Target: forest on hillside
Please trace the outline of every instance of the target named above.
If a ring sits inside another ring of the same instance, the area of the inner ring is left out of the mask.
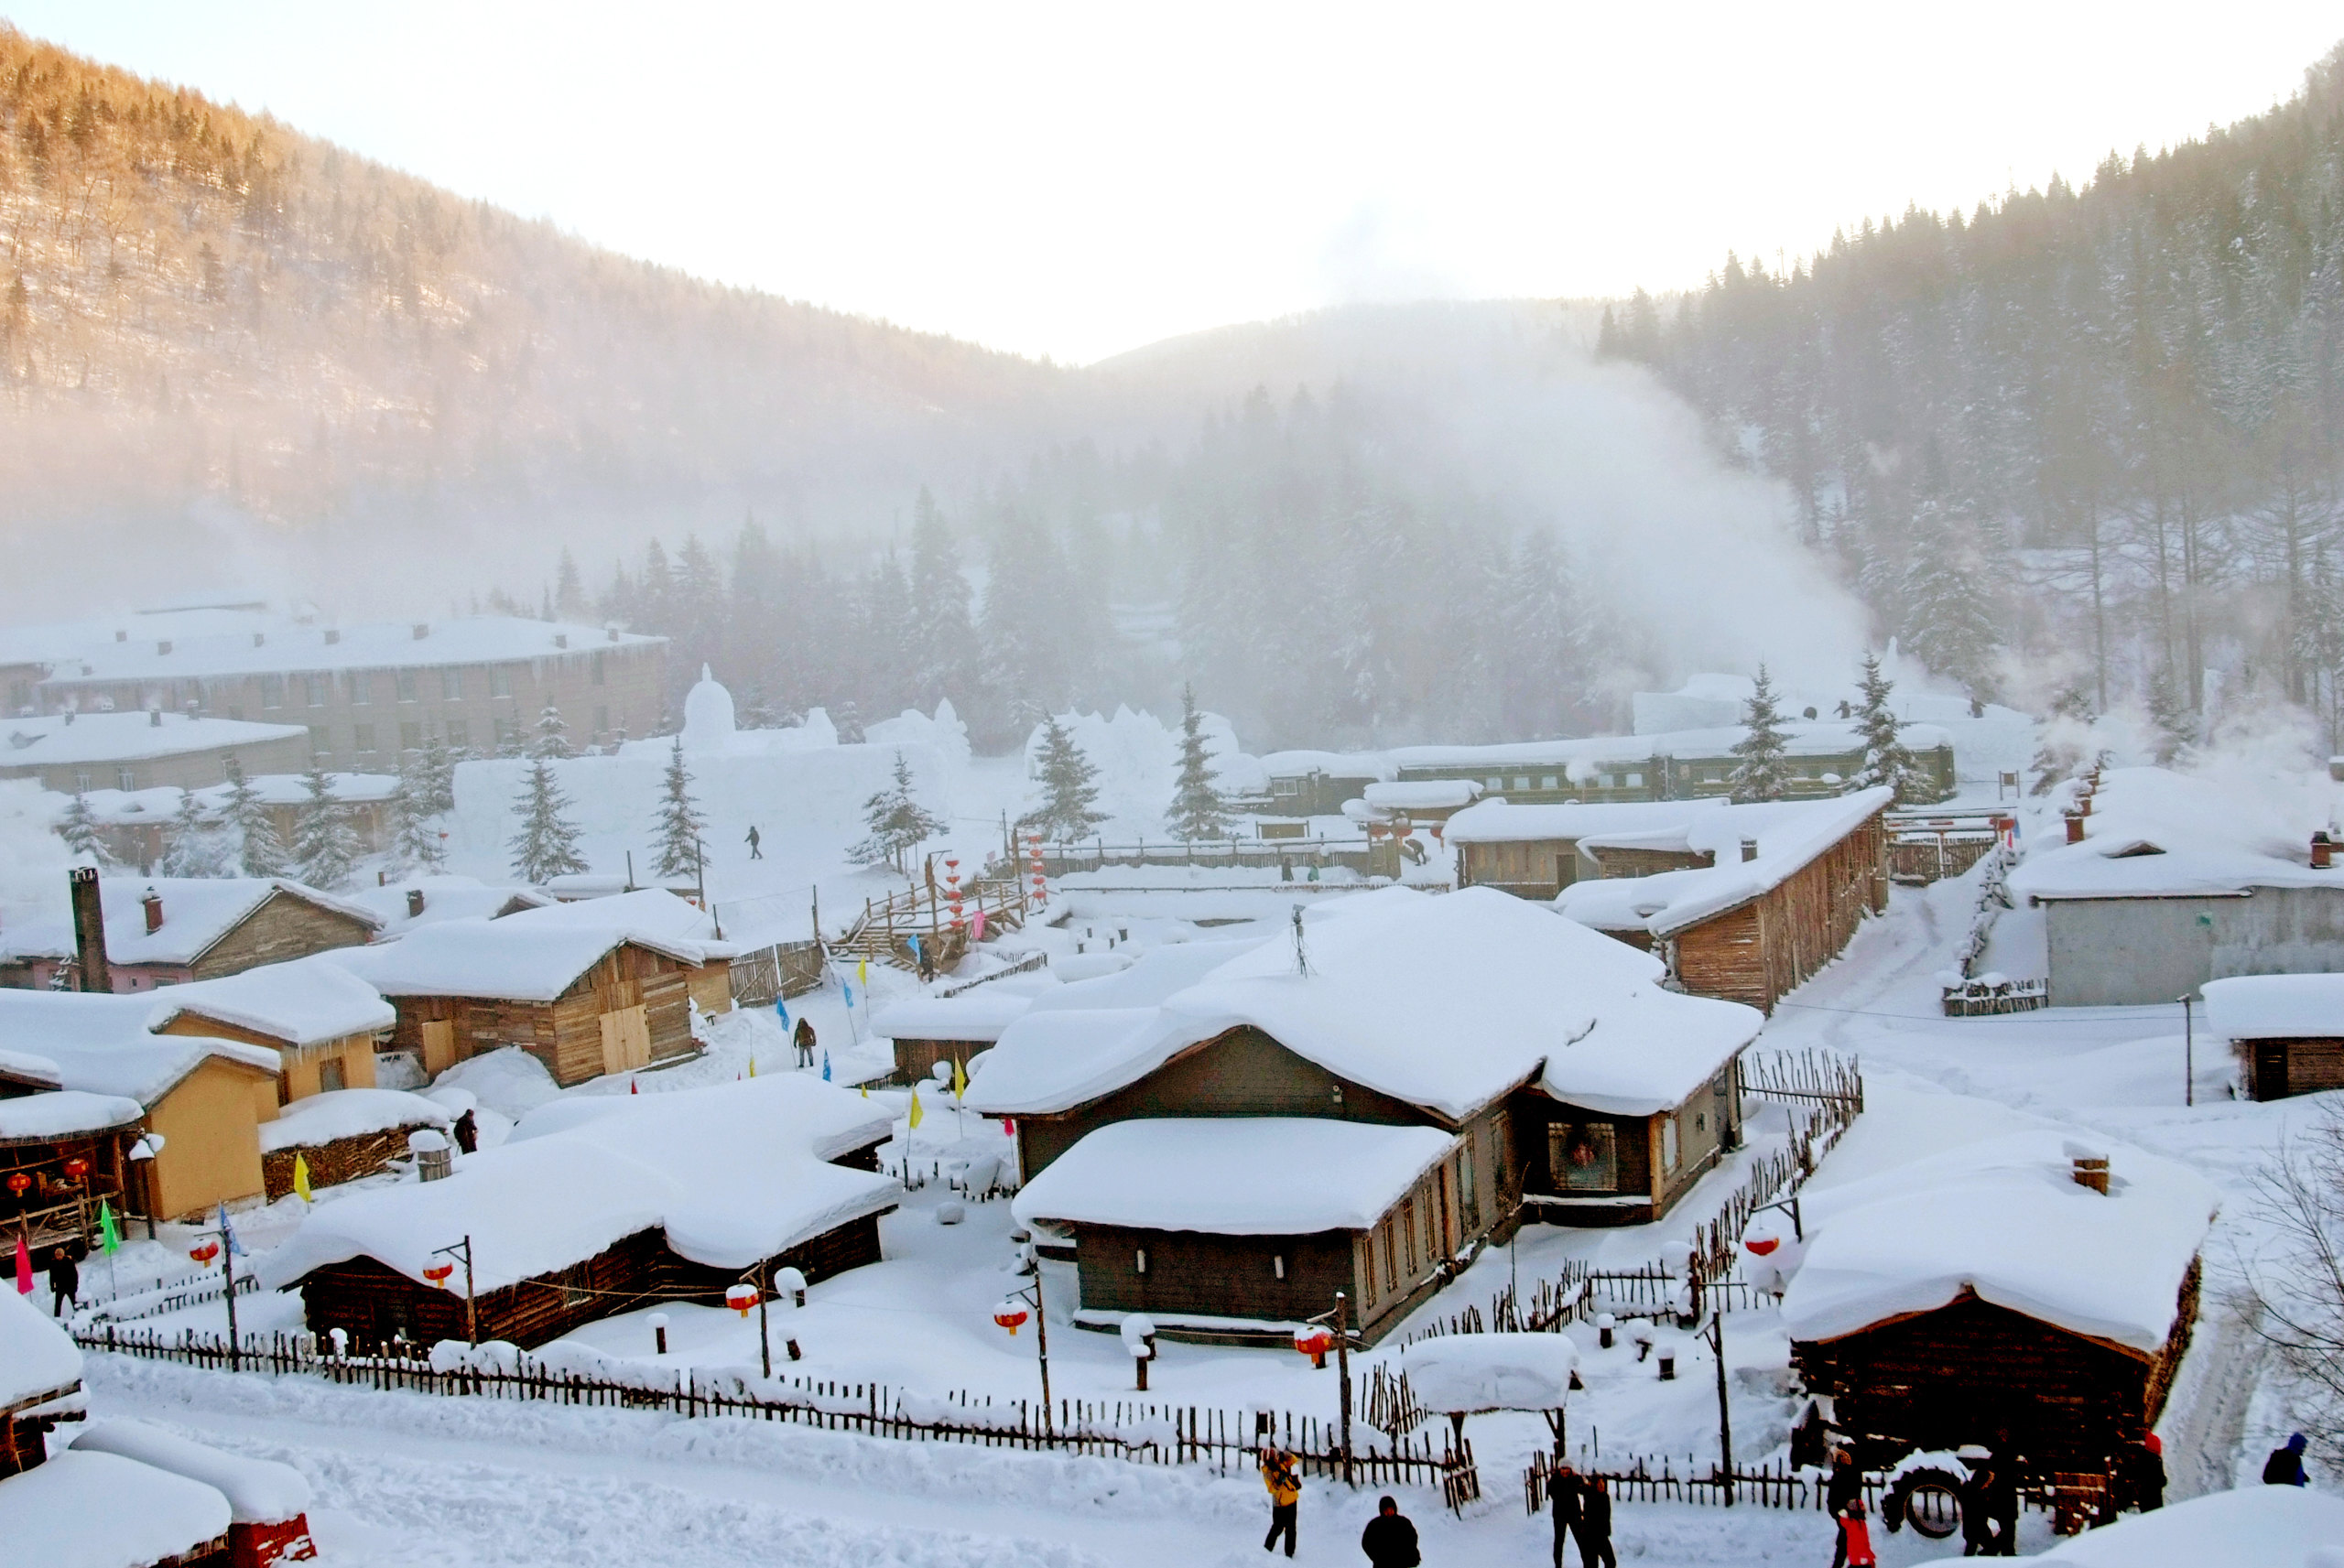
[[[1604,317],[1600,351],[1648,364],[1709,416],[1718,448],[1791,485],[1806,537],[1865,600],[1882,627],[1974,690],[2098,710],[2137,700],[2184,730],[2277,697],[2320,711],[2335,737],[2344,671],[2344,48],[2309,71],[2303,91],[2281,108],[2159,154],[2111,155],[2079,189],[2061,181],[1944,215],[1919,211],[1857,228],[1783,275],[1730,258],[1706,289],[1667,307],[1641,295]]]

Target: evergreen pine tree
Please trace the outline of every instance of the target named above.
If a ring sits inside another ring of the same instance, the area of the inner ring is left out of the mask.
[[[947,823],[925,810],[914,796],[912,776],[902,752],[895,756],[892,784],[867,798],[865,807],[868,838],[851,848],[848,855],[859,863],[870,865],[886,863],[907,874],[906,855],[928,838],[943,830]]]
[[[430,785],[426,760],[417,752],[402,754],[396,783],[388,804],[390,838],[389,859],[393,867],[402,870],[434,870],[444,861],[445,849],[437,829],[431,826],[435,815],[430,809]]]
[[[700,841],[706,827],[690,791],[692,776],[686,768],[679,735],[672,742],[670,758],[664,773],[664,791],[658,816],[659,853],[654,866],[654,875],[665,878],[693,874],[700,862]]]
[[[840,744],[860,744],[865,742],[866,738],[858,706],[853,699],[848,698],[840,702],[830,713]]]
[[[2089,698],[2078,684],[2069,683],[2055,697],[2050,713],[2038,728],[2038,746],[2029,766],[2037,774],[2028,792],[2035,795],[2047,795],[2057,784],[2082,771],[2094,748],[2093,718]]]
[[[1731,774],[1731,800],[1742,803],[1780,799],[1790,778],[1786,757],[1786,742],[1768,671],[1762,663],[1754,677],[1753,696],[1745,705],[1743,719],[1748,733],[1730,749],[1740,761]]]
[[[223,808],[223,822],[234,848],[234,863],[243,875],[250,877],[277,877],[287,874],[288,851],[263,799],[243,772],[239,763],[233,758],[228,761],[229,792]]]
[[[1929,784],[1915,758],[1900,739],[1901,725],[1887,704],[1894,687],[1883,673],[1878,656],[1867,651],[1860,684],[1861,702],[1853,721],[1863,739],[1865,754],[1851,784],[1860,788],[1885,785],[1895,792],[1895,804],[1904,804]]]
[[[951,699],[959,708],[966,707],[978,661],[978,646],[971,611],[971,592],[955,544],[929,492],[923,486],[915,503],[908,584],[912,665],[910,680],[912,701],[931,711],[939,699]]]
[[[426,817],[444,815],[454,810],[453,778],[458,757],[435,730],[426,732],[423,747],[416,758],[415,779],[419,813]]]
[[[567,726],[554,702],[548,699],[542,710],[536,727],[536,737],[531,754],[540,758],[563,759],[572,756],[573,750],[567,738]]]
[[[195,792],[182,788],[179,807],[175,811],[166,849],[157,868],[161,876],[182,878],[219,877],[225,873],[225,855],[218,835],[202,820]]]
[[[1975,699],[1991,693],[1993,659],[2002,641],[1988,585],[1993,575],[1974,530],[1947,515],[1934,500],[1923,503],[1914,519],[1911,554],[1901,582],[1908,633],[1904,645],[1935,672],[1960,684]]]
[[[553,593],[553,609],[561,619],[573,622],[583,620],[589,609],[579,568],[569,548],[565,547],[561,550]]]
[[[1222,837],[1227,827],[1225,803],[1213,783],[1214,773],[1201,731],[1201,717],[1195,701],[1192,685],[1184,684],[1179,761],[1172,804],[1167,817],[1167,829],[1178,838],[1190,841]]]
[[[2147,696],[2148,711],[2156,733],[2155,759],[2160,765],[2169,765],[2184,746],[2195,743],[2196,727],[2177,686],[2168,672],[2161,669],[2151,677]]]
[[[74,859],[103,865],[110,860],[102,843],[94,816],[83,794],[77,791],[64,814],[59,819],[56,829]]]
[[[581,830],[566,817],[571,804],[555,779],[548,758],[541,756],[532,762],[516,806],[521,826],[509,843],[514,873],[523,882],[539,886],[558,876],[585,872],[589,868],[575,848]]]
[[[1099,791],[1096,768],[1056,715],[1046,718],[1041,752],[1036,762],[1043,792],[1042,802],[1020,819],[1020,825],[1039,829],[1047,838],[1062,842],[1084,837],[1106,818],[1093,808]]]
[[[333,777],[314,764],[304,777],[305,797],[297,815],[293,856],[296,873],[304,884],[330,892],[346,882],[364,851],[363,843],[350,821],[347,808],[332,795]]]

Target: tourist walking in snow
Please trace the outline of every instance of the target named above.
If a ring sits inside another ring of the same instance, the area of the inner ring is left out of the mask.
[[[67,1305],[78,1306],[78,1267],[64,1247],[54,1248],[47,1270],[47,1277],[52,1294],[52,1316],[62,1319]]]
[[[1835,1560],[1844,1562],[1848,1568],[1877,1568],[1878,1560],[1871,1544],[1865,1506],[1859,1498],[1849,1504],[1845,1512],[1839,1516],[1839,1549]]]
[[[1413,1523],[1399,1512],[1395,1499],[1387,1495],[1379,1498],[1377,1514],[1364,1529],[1360,1543],[1373,1568],[1416,1568],[1421,1562],[1417,1534]]]
[[[1273,1444],[1265,1443],[1259,1451],[1259,1468],[1273,1505],[1270,1529],[1263,1542],[1264,1551],[1272,1551],[1282,1533],[1285,1539],[1285,1553],[1290,1558],[1295,1555],[1300,1481],[1294,1458]]]
[[[473,1109],[466,1108],[456,1120],[451,1130],[453,1139],[460,1152],[469,1155],[477,1152],[477,1119]]]
[[[1826,1485],[1827,1510],[1835,1520],[1841,1518],[1849,1506],[1861,1500],[1863,1489],[1862,1476],[1847,1448],[1838,1448],[1832,1452],[1830,1467]],[[1842,1530],[1838,1537],[1832,1568],[1846,1568],[1847,1537]]]
[[[1612,1504],[1606,1481],[1600,1476],[1588,1477],[1580,1492],[1580,1519],[1574,1530],[1579,1548],[1583,1568],[1618,1568],[1612,1542]]]
[[[798,1054],[799,1067],[806,1068],[814,1065],[817,1044],[816,1032],[808,1018],[801,1015],[796,1023],[793,1038]]]
[[[2308,1484],[2304,1456],[2308,1443],[2304,1434],[2298,1433],[2291,1435],[2283,1446],[2273,1451],[2262,1471],[2264,1484],[2305,1487]]]
[[[757,827],[753,823],[748,829],[745,841],[751,851],[751,860],[762,860],[761,838]]]
[[[2168,1476],[2163,1462],[2161,1439],[2151,1432],[2136,1445],[2124,1452],[2120,1460],[2120,1472],[2125,1483],[2126,1504],[2143,1512],[2152,1511],[2161,1508]]]
[[[1562,1463],[1551,1475],[1548,1487],[1548,1498],[1553,1515],[1553,1537],[1552,1558],[1555,1568],[1564,1568],[1566,1546],[1582,1517],[1582,1482],[1569,1463]]]
[[[1964,1557],[1998,1555],[1991,1517],[1994,1477],[1998,1467],[1988,1450],[1963,1450],[1960,1456],[1970,1470],[1960,1486],[1959,1495]]]

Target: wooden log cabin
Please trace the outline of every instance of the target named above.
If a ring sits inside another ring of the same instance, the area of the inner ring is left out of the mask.
[[[309,1328],[320,1335],[339,1327],[363,1346],[466,1337],[466,1278],[461,1266],[440,1286],[424,1275],[448,1238],[470,1238],[476,1336],[533,1348],[596,1319],[663,1302],[721,1303],[729,1285],[745,1279],[764,1285],[780,1267],[797,1267],[814,1281],[881,1258],[879,1218],[899,1200],[899,1184],[877,1172],[876,1148],[892,1134],[889,1111],[841,1087],[795,1073],[693,1090],[555,1102],[531,1114],[505,1144],[456,1160],[451,1176],[358,1193],[309,1213],[293,1237],[263,1264],[264,1283],[301,1290]]]
[[[1574,884],[1562,892],[1557,905],[1565,914],[1628,944],[1659,953],[1676,982],[1690,994],[1745,1003],[1766,1011],[1842,952],[1865,917],[1886,910],[1888,885],[1884,814],[1894,797],[1883,787],[1825,801],[1741,804],[1709,813],[1695,823],[1688,842],[1716,850],[1714,866]]]
[[[915,997],[891,1003],[872,1015],[873,1032],[892,1041],[895,1058],[894,1082],[913,1085],[928,1080],[938,1063],[951,1063],[965,1071],[971,1057],[992,1048],[1006,1027],[1027,1011],[1033,1000],[1030,990],[995,984],[956,997]]]
[[[139,1134],[146,1108],[133,1098],[62,1088],[62,1072],[53,1061],[14,1052],[0,1052],[0,1230],[25,1242],[38,1267],[60,1246],[76,1260],[86,1256],[98,1229],[100,1205],[108,1205],[118,1222],[126,1221],[130,1146]]]
[[[275,1049],[280,1062],[276,1098],[281,1107],[320,1093],[374,1087],[377,1037],[388,1035],[397,1022],[394,1008],[370,985],[340,965],[314,957],[257,968],[233,976],[170,989],[149,1013],[149,1028],[159,1033],[230,1039]]]
[[[1525,1147],[1525,1127],[1543,1137],[1550,1116],[1693,1119],[1722,1147],[1739,1115],[1710,1110],[1711,1082],[1760,1026],[1758,1014],[1662,990],[1659,964],[1535,905],[1480,888],[1437,899],[1396,890],[1312,911],[1299,957],[1285,938],[1249,948],[1152,1007],[1034,1009],[1006,1030],[969,1089],[970,1108],[1014,1119],[1026,1187],[1016,1204],[1050,1255],[1074,1258],[1084,1281],[1083,1325],[1106,1328],[1128,1305],[1093,1305],[1094,1259],[1101,1303],[1139,1300],[1136,1203],[1111,1210],[1079,1201],[1133,1162],[1130,1125],[1175,1129],[1148,1134],[1201,1169],[1220,1135],[1192,1124],[1235,1119],[1266,1152],[1300,1125],[1331,1124],[1325,1171],[1285,1184],[1239,1177],[1251,1203],[1244,1224],[1167,1225],[1148,1255],[1165,1260],[1144,1286],[1150,1314],[1168,1335],[1242,1341],[1281,1333],[1270,1306],[1344,1278],[1362,1342],[1373,1342],[1525,1212],[1525,1178],[1546,1156]],[[1657,1193],[1621,1187],[1572,1214],[1601,1223],[1666,1209],[1716,1157],[1686,1142]],[[1362,1175],[1346,1201],[1388,1191],[1389,1204],[1321,1226],[1326,1190],[1355,1157]],[[1134,1167],[1129,1181],[1170,1184]],[[1054,1175],[1062,1160],[1083,1177]]]
[[[388,1000],[397,1015],[386,1048],[411,1054],[429,1076],[483,1052],[515,1044],[535,1055],[564,1087],[598,1076],[683,1058],[697,1050],[690,1028],[690,1004],[703,993],[730,1000],[725,951],[656,935],[583,925],[529,926],[524,914],[495,920],[457,920],[422,927],[394,943],[338,954],[335,958]]]
[[[2212,1189],[2191,1170],[2137,1152],[2075,1142],[2040,1122],[1956,1096],[1889,1095],[1825,1162],[1824,1178],[1846,1174],[1843,1160],[1858,1162],[1853,1180],[1812,1182],[1802,1197],[1807,1238],[1783,1300],[1795,1370],[1868,1468],[1889,1465],[1904,1454],[1984,1444],[2046,1484],[2060,1474],[2106,1476],[2156,1422],[2197,1320],[2201,1274],[2198,1254],[2216,1206]]]
[[[1722,799],[1683,800],[1656,803],[1521,804],[1501,798],[1482,802],[1457,814],[1447,823],[1446,837],[1457,852],[1458,886],[1488,886],[1525,898],[1549,900],[1578,881],[1635,876],[1715,864],[1714,849],[1693,849],[1687,834],[1697,822],[1726,806]]]
[[[2230,1042],[2248,1098],[2263,1101],[2344,1087],[2344,974],[2237,976],[2207,981],[2202,988],[2208,1022],[2214,1034]]]
[[[0,988],[47,989],[60,987],[59,971],[66,971],[66,989],[85,991],[137,991],[241,973],[244,969],[368,942],[381,925],[378,918],[361,905],[283,879],[172,879],[104,875],[84,869],[79,882],[69,885],[66,917],[31,922],[0,935]],[[102,917],[93,921],[84,908],[93,897]]]

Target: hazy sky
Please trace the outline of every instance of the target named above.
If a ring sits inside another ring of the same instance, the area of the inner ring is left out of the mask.
[[[0,12],[37,37],[244,104],[456,189],[556,222],[595,242],[713,277],[1030,353],[1086,362],[1172,334],[1351,299],[1452,294],[1609,295],[1698,284],[1730,248],[1768,259],[1826,243],[1836,226],[1918,203],[1967,206],[2010,185],[2085,177],[2110,147],[2156,146],[2269,106],[2344,34],[2344,8],[2265,0],[2184,7],[2142,4],[1692,5],[851,5],[321,3],[318,0],[0,0]]]

